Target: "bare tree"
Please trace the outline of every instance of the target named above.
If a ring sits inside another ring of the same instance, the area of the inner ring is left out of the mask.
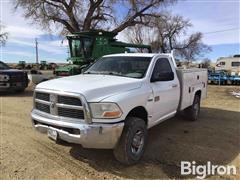
[[[191,24],[188,20],[184,20],[183,17],[179,16],[173,16],[170,14],[165,14],[165,16],[163,16],[160,18],[156,18],[154,22],[152,23],[154,27],[156,27],[155,33],[157,34],[157,38],[159,39],[159,47],[160,51],[164,53],[171,50],[176,46],[177,42],[179,36],[186,33],[186,31],[191,25]]]
[[[198,57],[201,57],[203,54],[208,52],[211,51],[211,48],[205,44],[202,43],[202,33],[198,32],[193,34],[188,38],[184,40],[185,41],[179,43],[175,48],[180,56],[187,59],[189,61],[195,60],[197,56]]]
[[[187,59],[187,60],[191,61],[202,55],[210,50],[208,46],[202,43],[202,33],[198,32],[187,36],[187,30],[192,27],[192,25],[189,20],[184,19],[182,16],[176,15],[174,16],[169,13],[165,13],[157,14],[151,19],[147,26],[138,25],[126,29],[129,30],[125,34],[129,41],[135,43],[142,43],[151,44],[153,52],[157,52],[166,53],[172,50],[176,50],[176,54],[181,58]]]
[[[128,41],[134,44],[148,44],[153,41],[153,36],[148,35],[153,33],[153,32],[151,27],[144,26],[139,24],[135,25],[136,26],[126,28],[123,32],[124,35]],[[146,52],[146,50],[142,48],[137,48],[137,51],[140,52]]]
[[[136,26],[125,29],[128,30],[123,34],[125,34],[127,39],[132,43],[139,44],[143,44],[144,40],[144,33],[142,29],[142,26],[138,25],[134,25]]]
[[[72,33],[74,32],[87,30],[94,29],[101,29],[110,30],[113,32],[119,32],[130,26],[135,26],[136,24],[140,24],[145,25],[149,23],[150,19],[149,17],[155,16],[156,12],[158,12],[161,5],[171,3],[177,0],[33,0],[15,0],[14,3],[16,9],[21,8],[24,10],[26,18],[31,18],[34,22],[39,24],[45,28],[51,29],[53,23],[59,25],[62,32],[68,32]],[[126,15],[119,16],[119,11],[117,15],[115,9],[120,5],[125,6]]]
[[[201,61],[202,68],[207,68],[211,67],[211,60],[207,58],[206,58],[204,59],[203,59],[202,63]]]
[[[1,23],[0,26],[0,46],[5,45],[6,41],[8,37],[8,33],[4,31],[4,27]]]
[[[195,58],[200,56],[209,51],[210,51],[210,47],[202,43],[202,38],[203,36],[201,32],[194,33],[188,36],[186,35],[187,31],[192,25],[189,20],[184,19],[182,16],[177,16],[179,15],[174,16],[168,13],[166,14],[156,18],[155,19],[151,24],[151,25],[155,30],[156,39],[154,41],[150,42],[153,48],[153,51],[161,52],[164,53],[169,52],[172,50],[176,50],[177,53],[180,57],[185,58],[189,60],[194,60]]]

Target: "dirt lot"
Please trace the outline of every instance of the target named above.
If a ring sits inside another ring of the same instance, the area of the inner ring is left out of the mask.
[[[222,165],[233,164],[238,167],[238,176],[209,176],[209,178],[216,179],[220,178],[229,179],[239,179],[240,157],[240,100],[235,97],[231,96],[229,92],[240,87],[226,86],[209,86],[208,91],[208,97],[202,104],[202,109],[200,119],[195,122],[190,122],[180,117],[173,118],[151,129],[149,133],[149,139],[148,146],[142,161],[138,164],[130,167],[124,166],[117,162],[114,158],[111,150],[99,150],[83,149],[77,145],[65,144],[65,146],[57,144],[50,140],[44,135],[37,132],[32,128],[29,115],[32,107],[32,91],[29,89],[21,94],[0,94],[0,125],[1,143],[0,172],[0,179],[101,179],[119,179],[123,178],[138,179],[151,179],[182,178],[180,175],[180,160],[195,161],[199,164],[205,164],[208,160],[215,164]]]

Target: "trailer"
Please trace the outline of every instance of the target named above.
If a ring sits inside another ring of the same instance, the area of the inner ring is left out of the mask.
[[[240,55],[235,55],[231,57],[222,57],[217,60],[215,70],[218,71],[226,71],[230,73],[232,76],[232,74],[236,74],[236,75],[240,76]]]

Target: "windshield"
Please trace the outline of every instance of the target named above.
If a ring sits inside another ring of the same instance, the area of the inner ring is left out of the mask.
[[[85,73],[86,74],[104,74],[120,76],[128,77],[133,78],[142,78],[144,77],[150,63],[151,59],[151,57],[103,57],[94,63]]]
[[[80,57],[85,56],[83,57],[87,58],[91,57],[92,47],[92,39],[90,38],[85,37],[81,37],[79,38],[69,39],[69,44],[72,58],[73,57]]]
[[[0,70],[5,70],[10,69],[8,65],[0,61]]]

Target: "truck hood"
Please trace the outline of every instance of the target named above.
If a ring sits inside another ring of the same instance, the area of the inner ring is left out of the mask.
[[[24,71],[16,69],[8,69],[4,70],[0,70],[0,74],[4,74],[2,73],[7,74],[19,73],[23,73]]]
[[[50,90],[63,91],[75,93],[79,93],[83,95],[84,95],[88,102],[98,102],[104,99],[113,95],[115,95],[122,92],[132,90],[137,88],[141,88],[142,80],[138,79],[123,77],[108,75],[94,75],[82,74],[80,75],[79,75],[67,77],[51,80],[38,84],[36,88],[39,89],[46,89]]]

